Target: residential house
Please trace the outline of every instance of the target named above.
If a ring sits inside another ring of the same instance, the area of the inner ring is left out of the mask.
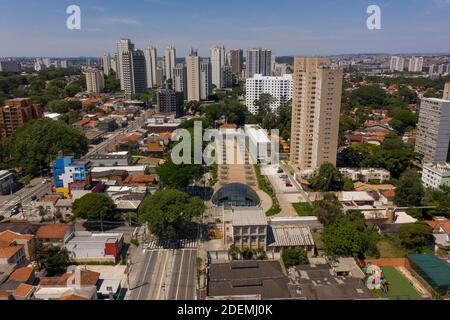
[[[48,225],[43,225],[37,230],[36,237],[41,240],[45,243],[56,245],[64,246],[67,241],[74,236],[75,230],[74,225],[64,224],[50,224]]]

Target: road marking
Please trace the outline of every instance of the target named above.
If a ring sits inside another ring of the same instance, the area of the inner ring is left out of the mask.
[[[160,278],[161,278],[161,280],[158,286],[158,290],[156,298],[156,300],[159,300],[161,290],[162,286],[165,277],[165,273],[168,257],[169,259],[169,254],[166,253],[168,252],[163,252],[166,254],[166,258],[164,263],[163,268],[162,274]]]
[[[178,296],[180,284],[181,278],[181,271],[183,266],[184,256],[185,251],[183,249],[182,254],[182,258],[179,270],[177,271],[179,272],[177,284],[177,288],[176,293],[175,300],[178,300]]]
[[[150,263],[150,260],[151,262],[153,256],[153,252],[150,253],[150,258],[148,259],[146,269],[145,267],[145,272],[142,278],[145,280],[145,275],[147,274]],[[137,295],[137,300],[141,300],[140,297],[142,290],[144,286],[144,282],[139,289],[138,296]],[[142,271],[141,272],[142,274]]]
[[[187,300],[188,295],[189,283],[190,277],[189,279],[191,268],[192,251],[190,251],[189,254],[188,268],[188,272],[185,292],[185,299],[183,300]]]

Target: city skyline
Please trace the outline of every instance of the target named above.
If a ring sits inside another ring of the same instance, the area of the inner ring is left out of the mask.
[[[131,38],[138,48],[157,47],[162,54],[162,49],[172,44],[176,47],[179,57],[187,56],[191,47],[199,48],[199,56],[209,56],[210,47],[218,43],[223,43],[227,49],[261,47],[272,50],[276,56],[295,55],[326,55],[360,53],[448,53],[450,25],[447,21],[450,10],[450,0],[403,0],[399,1],[385,0],[378,1],[382,14],[382,30],[368,30],[366,26],[368,1],[349,1],[338,6],[331,0],[325,0],[318,4],[311,1],[297,1],[289,0],[273,3],[266,1],[211,3],[202,0],[194,1],[178,1],[144,0],[125,8],[117,1],[89,1],[81,0],[75,3],[81,7],[82,21],[81,30],[69,30],[64,26],[67,18],[66,9],[70,2],[50,0],[43,3],[24,0],[19,10],[16,3],[1,4],[1,8],[7,18],[0,22],[0,41],[11,44],[0,48],[0,56],[45,56],[58,57],[101,56],[106,52],[114,52],[114,45],[118,38]],[[240,7],[239,11],[229,9],[236,5]],[[173,19],[173,23],[168,23],[169,19]],[[328,9],[333,5],[333,10]]]

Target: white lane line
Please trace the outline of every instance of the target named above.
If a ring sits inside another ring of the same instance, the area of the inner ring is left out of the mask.
[[[153,254],[153,250],[151,253],[150,251],[150,256],[147,262],[146,269],[145,267],[145,272],[143,276],[144,281],[145,279],[145,275],[147,274],[149,266],[150,266],[150,261],[152,260]],[[140,288],[139,289],[138,295],[137,297],[138,299],[136,300],[141,300],[140,298],[142,290],[144,286],[144,284],[142,283]]]
[[[167,267],[167,261],[169,257],[169,256],[168,252],[164,252],[166,253],[166,258],[163,267],[163,269],[160,282],[158,286],[158,291],[157,293],[156,300],[161,300],[159,299],[163,283],[165,275],[166,265]]]
[[[183,249],[182,254],[182,258],[179,270],[178,269],[179,274],[178,276],[177,287],[175,299],[176,301],[178,298],[179,289],[181,277],[181,272],[183,264],[185,251]]]
[[[189,254],[188,269],[188,273],[186,283],[185,295],[185,299],[183,300],[187,300],[188,295],[189,283],[189,279],[191,268],[192,251],[190,251]]]

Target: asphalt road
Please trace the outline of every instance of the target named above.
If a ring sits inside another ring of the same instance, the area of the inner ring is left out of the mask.
[[[197,271],[196,266],[197,250],[187,249],[182,250],[176,250],[174,253],[174,260],[170,283],[167,288],[167,300],[195,300],[196,296],[196,287]]]

